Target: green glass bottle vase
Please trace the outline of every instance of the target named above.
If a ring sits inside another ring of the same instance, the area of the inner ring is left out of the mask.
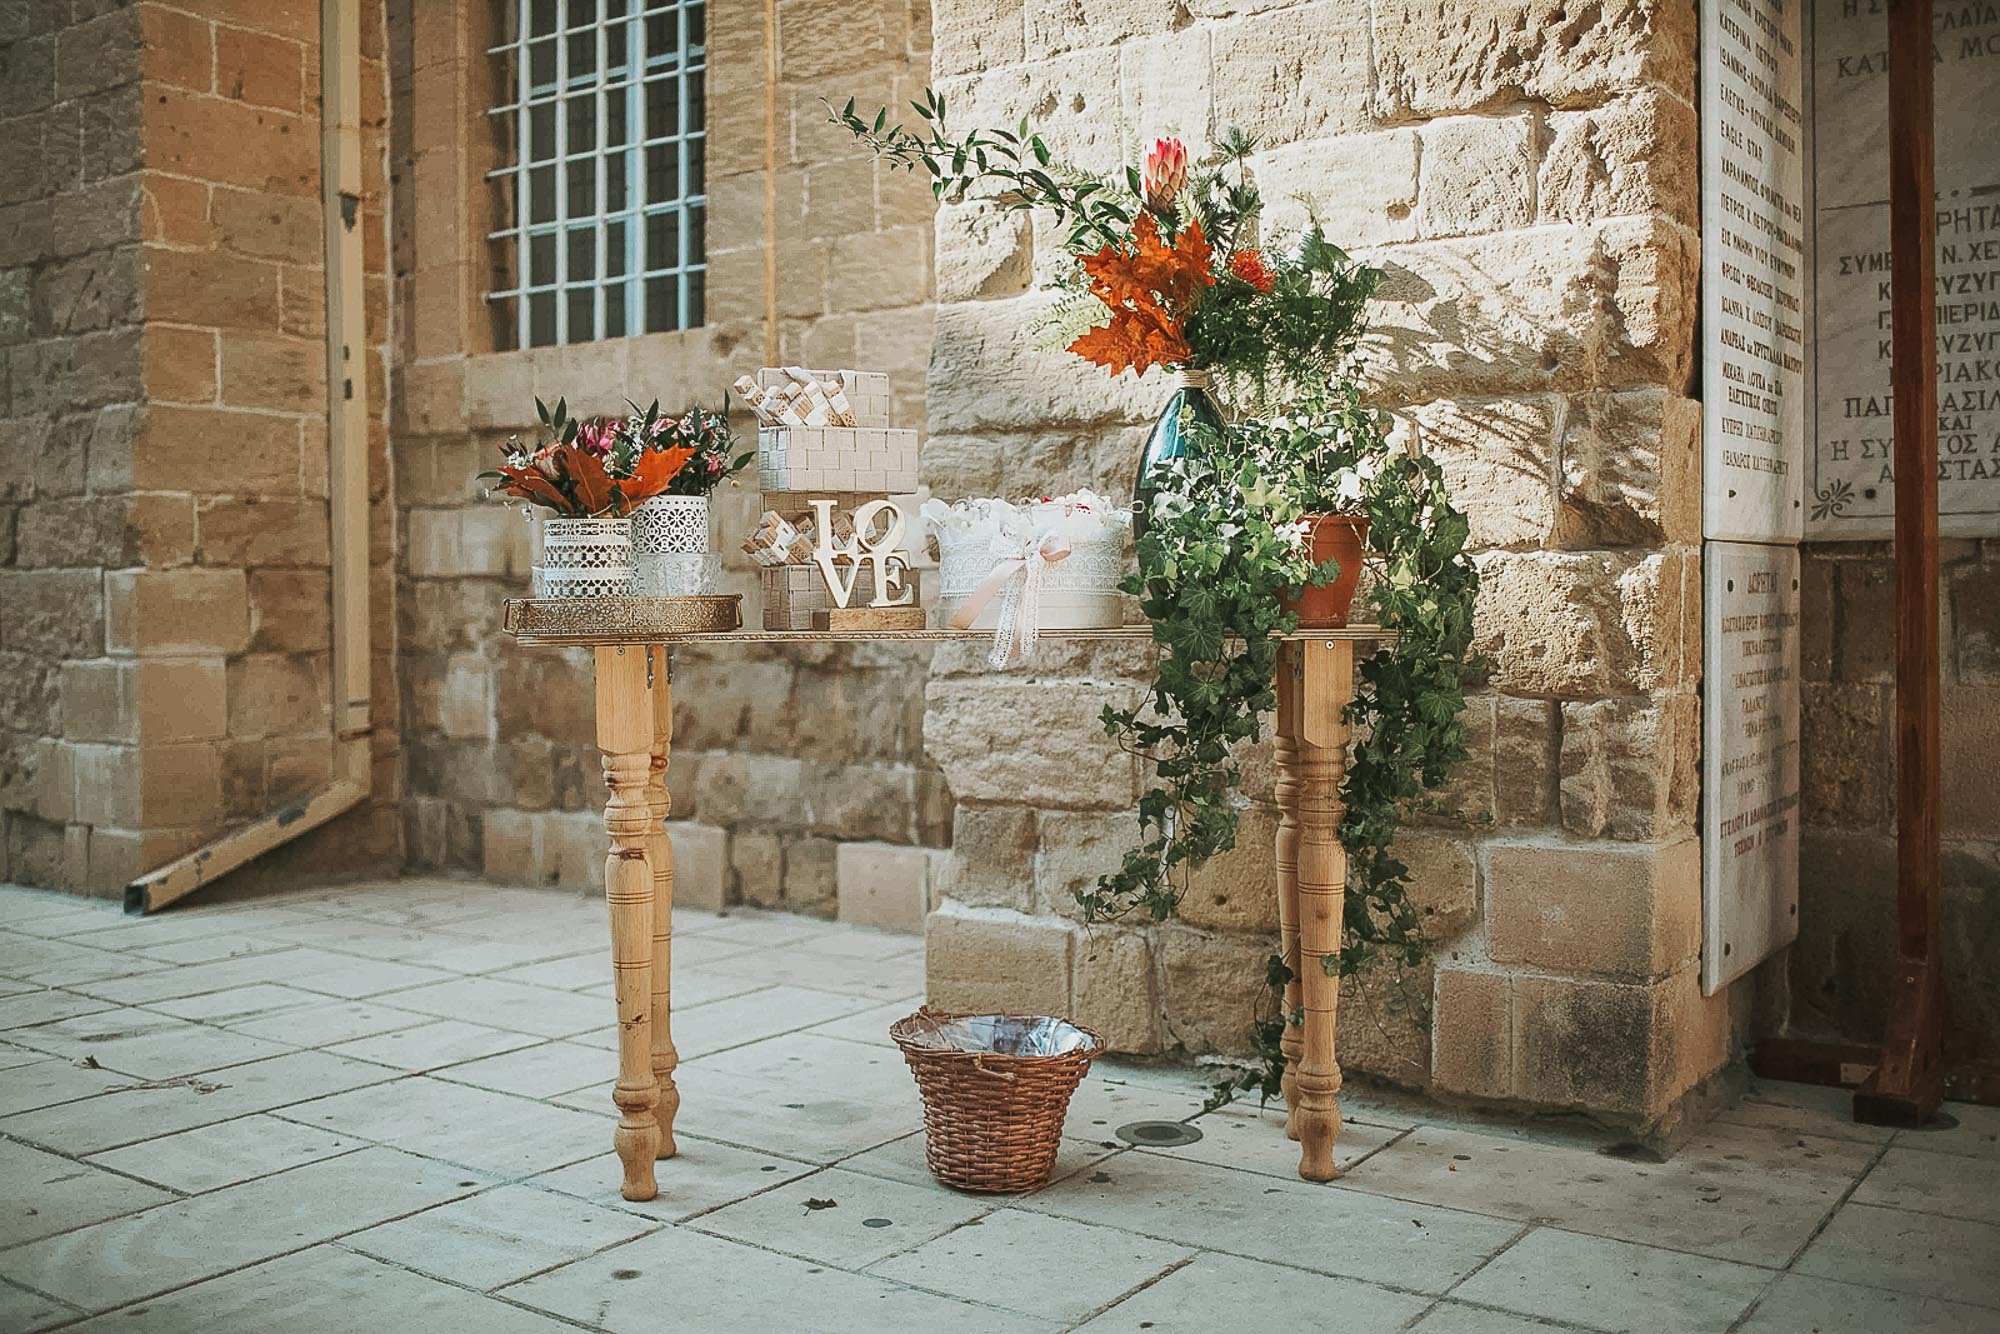
[[[1193,425],[1197,423],[1219,432],[1223,429],[1222,417],[1209,391],[1213,382],[1209,372],[1183,368],[1176,372],[1175,389],[1147,438],[1134,482],[1134,541],[1143,535],[1157,486],[1152,475],[1159,464],[1196,453]]]

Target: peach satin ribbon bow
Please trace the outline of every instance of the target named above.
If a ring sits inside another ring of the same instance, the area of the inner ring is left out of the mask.
[[[950,621],[951,628],[969,629],[985,607],[996,595],[1001,596],[990,663],[997,669],[1005,667],[1016,652],[1023,657],[1033,650],[1039,638],[1039,607],[1042,578],[1047,567],[1070,556],[1072,547],[1068,539],[1051,530],[1020,555],[1000,559],[986,578],[967,597]]]

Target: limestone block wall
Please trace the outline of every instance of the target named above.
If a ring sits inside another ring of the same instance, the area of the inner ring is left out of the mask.
[[[1789,1021],[1796,1032],[1878,1041],[1887,1019],[1895,905],[1894,573],[1888,542],[1807,544],[1802,581],[1802,837],[1799,940],[1790,953]],[[2000,1047],[2000,982],[1991,965],[2000,935],[2000,812],[1996,812],[1994,760],[2000,753],[2000,542],[1947,539],[1941,543],[1942,787],[1944,939],[1952,1025],[1980,1051]]]
[[[485,4],[400,4],[395,77],[397,374],[393,433],[398,481],[403,694],[411,797],[405,806],[410,862],[523,883],[594,884],[602,871],[601,782],[593,729],[589,654],[517,647],[498,632],[502,601],[528,592],[531,531],[519,511],[485,499],[475,478],[510,435],[534,429],[533,398],[566,395],[575,414],[619,411],[627,401],[717,405],[735,375],[773,361],[889,370],[898,422],[922,427],[931,327],[931,201],[927,189],[876,169],[825,121],[819,98],[908,99],[927,81],[930,33],[925,6],[894,0],[835,6],[784,0],[769,31],[762,5],[708,6],[706,325],[694,330],[523,351],[497,351],[485,305],[485,173],[496,160],[484,123],[491,73]],[[926,905],[932,849],[950,837],[949,795],[921,748],[924,653],[823,647],[781,655],[767,650],[675,654],[676,734],[671,776],[680,902],[746,901],[917,929]],[[718,494],[714,534],[725,555],[727,584],[757,617],[756,580],[736,546],[763,506],[752,488]]]
[[[1268,238],[1296,230],[1311,198],[1332,234],[1386,271],[1365,360],[1377,398],[1444,463],[1469,514],[1483,579],[1477,645],[1487,664],[1470,703],[1473,757],[1448,791],[1414,811],[1402,846],[1434,938],[1434,961],[1404,1008],[1375,987],[1349,987],[1340,1034],[1346,1064],[1442,1092],[1656,1121],[1730,1054],[1731,1002],[1698,996],[1699,411],[1690,394],[1698,259],[1693,5],[1640,0],[1576,9],[1553,0],[1149,4],[942,3],[936,6],[934,72],[961,128],[1035,116],[1059,156],[1096,169],[1133,161],[1156,133],[1203,138],[1237,125],[1255,137]],[[973,654],[940,653],[923,728],[956,798],[953,853],[929,932],[932,1003],[1066,1008],[1128,1050],[1240,1050],[1247,1042],[1273,929],[1269,750],[1248,755],[1242,845],[1196,885],[1173,924],[1083,931],[1072,919],[1071,888],[1117,863],[1140,775],[1101,738],[1097,710],[1139,689],[1146,663],[1126,650],[1047,648],[1024,673],[991,675]],[[1143,427],[1168,393],[1161,376],[1115,381],[1026,337],[1055,238],[977,203],[944,208],[937,217],[938,312],[924,478],[940,494],[1042,494],[1082,485],[1128,489]]]
[[[141,249],[138,45],[128,25],[116,18],[71,21],[62,5],[18,5],[0,18],[0,254],[0,554],[0,880],[77,888],[109,877],[101,862],[139,824],[135,800],[77,803],[77,772],[130,753],[139,731],[120,691],[100,689],[109,677],[104,571],[143,563],[128,522],[136,507],[127,475],[140,398]],[[99,835],[99,874],[91,868],[92,833]]]
[[[108,7],[9,6],[5,193],[8,374],[4,607],[6,874],[15,880],[105,892],[329,779],[327,453],[316,8],[193,0]],[[385,523],[376,528],[376,804],[277,856],[266,868],[395,865],[396,699],[388,666],[392,616]],[[374,513],[388,517],[383,343],[387,335],[383,25],[380,5],[362,6],[365,176]]]

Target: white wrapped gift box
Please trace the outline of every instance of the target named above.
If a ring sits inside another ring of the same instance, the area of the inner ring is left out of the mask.
[[[970,629],[996,629],[1005,604],[1004,581],[1021,580],[1035,552],[1065,546],[1068,553],[1055,560],[1044,560],[1038,572],[1037,626],[1040,630],[1110,628],[1123,624],[1123,600],[1117,586],[1125,572],[1125,549],[1131,518],[1129,510],[1086,491],[1063,497],[1019,503],[993,499],[963,501],[950,505],[934,500],[925,503],[921,514],[928,528],[937,534],[940,558],[936,622],[948,626],[961,607],[994,580],[994,592],[974,616]]]

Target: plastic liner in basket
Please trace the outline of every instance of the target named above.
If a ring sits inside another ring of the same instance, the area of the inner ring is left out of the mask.
[[[925,1008],[893,1024],[890,1033],[911,1069],[923,1103],[927,1165],[940,1182],[957,1189],[986,1192],[1014,1192],[1037,1189],[1051,1177],[1070,1096],[1105,1045],[1101,1037],[1086,1027],[1047,1016],[946,1013]]]
[[[955,1016],[920,1013],[904,1032],[911,1045],[927,1050],[995,1053],[1010,1056],[1040,1057],[1057,1056],[1097,1046],[1091,1035],[1070,1022],[1056,1018],[992,1014]]]

